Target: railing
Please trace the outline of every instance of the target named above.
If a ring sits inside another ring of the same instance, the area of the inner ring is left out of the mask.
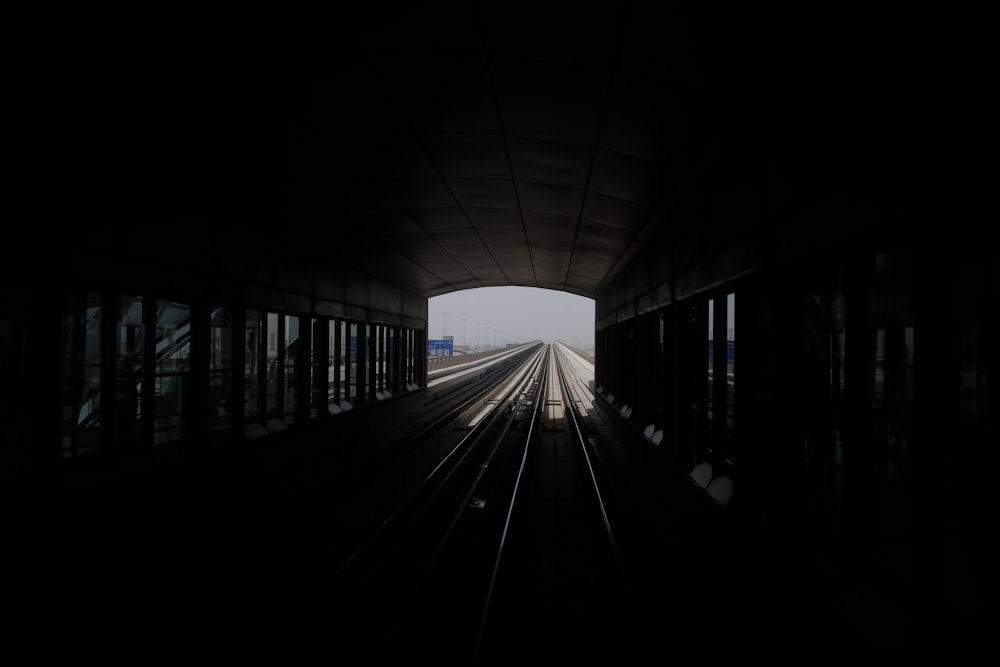
[[[427,372],[429,373],[433,371],[458,365],[476,361],[503,353],[512,352],[510,351],[535,343],[534,342],[508,347],[500,347],[475,353],[458,355],[447,357],[427,357]]]

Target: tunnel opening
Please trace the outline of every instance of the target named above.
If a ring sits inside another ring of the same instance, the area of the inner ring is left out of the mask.
[[[595,299],[551,289],[516,286],[497,286],[461,290],[428,298],[428,356],[456,356],[509,347],[536,340],[548,343],[559,341],[577,349],[592,352],[594,345],[595,319]]]

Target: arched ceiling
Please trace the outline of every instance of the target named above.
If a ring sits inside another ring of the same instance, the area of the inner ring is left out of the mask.
[[[277,254],[288,246],[292,257],[360,270],[428,297],[473,287],[511,285],[549,288],[594,298],[641,250],[676,235],[709,237],[718,231],[701,227],[695,203],[707,179],[730,178],[760,184],[779,175],[799,186],[850,180],[870,186],[886,173],[884,156],[905,144],[897,112],[910,92],[912,61],[894,71],[883,40],[890,21],[867,14],[864,21],[800,10],[794,16],[750,8],[724,14],[667,3],[605,2],[540,11],[549,5],[472,4],[404,9],[338,9],[336,19],[317,27],[295,22],[291,31],[250,32],[235,47],[212,52],[211,67],[193,57],[178,71],[170,53],[160,60],[171,86],[158,79],[150,105],[158,105],[160,126],[200,127],[163,134],[158,148],[185,165],[170,193],[201,191],[229,215],[235,237],[266,216],[250,242]],[[225,41],[209,29],[206,44]],[[284,229],[274,233],[275,215]]]
[[[505,11],[453,14],[446,22],[400,20],[372,26],[360,31],[356,67],[343,76],[313,82],[311,112],[319,127],[333,119],[355,135],[349,138],[357,172],[351,178],[352,217],[378,246],[365,260],[381,263],[383,272],[429,296],[466,288],[502,285],[535,286],[591,296],[626,264],[673,195],[685,186],[710,137],[704,122],[704,81],[683,15],[669,11],[656,17],[607,5],[603,14],[568,24],[510,22]],[[316,207],[315,190],[302,196]],[[305,154],[324,149],[299,144]]]

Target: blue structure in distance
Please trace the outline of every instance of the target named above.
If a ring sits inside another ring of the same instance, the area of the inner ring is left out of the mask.
[[[734,363],[734,351],[735,341],[731,340],[727,340],[727,363]],[[714,343],[713,339],[708,339],[708,355],[709,359],[714,359]]]
[[[454,343],[453,339],[449,338],[447,339],[428,339],[428,345],[427,356],[431,357],[454,356]]]

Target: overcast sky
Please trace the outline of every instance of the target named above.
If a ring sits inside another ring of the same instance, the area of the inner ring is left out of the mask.
[[[464,290],[430,298],[428,302],[428,338],[440,339],[445,335],[453,336],[455,345],[476,345],[478,335],[480,346],[495,343],[501,345],[540,339],[546,342],[558,340],[577,347],[588,348],[593,346],[595,323],[595,301],[591,299],[559,291],[536,288],[505,286]]]

